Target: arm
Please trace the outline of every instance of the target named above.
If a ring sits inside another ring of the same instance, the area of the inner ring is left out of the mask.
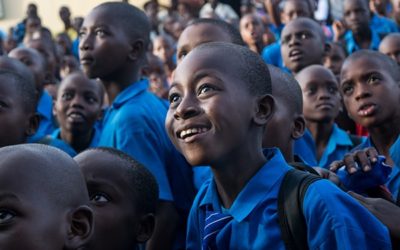
[[[158,207],[156,213],[156,219],[155,228],[152,236],[146,244],[146,250],[167,249],[172,249],[177,230],[177,226],[179,223],[180,218],[178,213],[172,202],[165,201],[159,200]]]
[[[280,18],[280,11],[278,6],[280,2],[280,0],[264,0],[264,5],[271,19],[273,24],[277,27],[281,25],[282,24]]]

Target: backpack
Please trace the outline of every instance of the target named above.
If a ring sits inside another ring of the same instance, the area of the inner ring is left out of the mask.
[[[303,202],[305,194],[309,186],[314,182],[321,179],[314,169],[301,163],[290,163],[295,168],[288,171],[285,175],[280,188],[278,196],[278,218],[282,237],[286,249],[291,250],[304,250],[309,249],[307,238],[307,227],[303,213]]]

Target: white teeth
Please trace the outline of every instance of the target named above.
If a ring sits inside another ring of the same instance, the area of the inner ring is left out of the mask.
[[[179,135],[181,139],[187,135],[193,135],[206,132],[207,130],[208,132],[208,129],[204,127],[202,128],[191,128],[184,130],[181,131]]]

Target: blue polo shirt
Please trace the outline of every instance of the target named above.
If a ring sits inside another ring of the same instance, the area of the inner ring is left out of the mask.
[[[53,102],[52,98],[45,89],[43,92],[39,100],[36,110],[40,117],[40,121],[38,129],[34,135],[28,138],[28,142],[33,142],[38,141],[38,140],[46,135],[50,135],[54,130],[56,128],[55,125],[54,127],[52,110],[53,106]]]
[[[278,193],[285,173],[291,168],[285,161],[278,149],[268,149],[263,152],[269,160],[248,182],[234,201],[230,209],[222,209],[215,182],[211,180],[204,184],[196,197],[190,213],[187,238],[187,249],[201,249],[205,220],[206,207],[218,212],[224,211],[234,218],[223,227],[216,237],[217,249],[285,249],[278,222],[277,205]],[[308,229],[308,241],[310,249],[391,249],[391,243],[388,230],[382,224],[354,199],[339,189],[328,180],[319,180],[310,185],[304,198],[303,211]]]
[[[346,49],[349,55],[361,49],[354,39],[352,31],[347,31],[344,36],[344,40],[346,44]],[[373,50],[378,50],[381,39],[379,35],[375,30],[371,29],[370,28],[372,37],[370,45],[368,49]]]
[[[341,129],[335,124],[334,124],[332,132],[329,139],[326,147],[319,161],[317,160],[316,151],[316,147],[315,142],[309,130],[307,129],[304,134],[301,140],[295,141],[294,145],[294,154],[298,155],[308,163],[312,166],[317,166],[325,168],[329,168],[329,164],[336,160],[340,160],[343,159],[344,155],[350,151],[354,147],[352,142],[347,132]]]
[[[282,57],[281,52],[281,48],[280,41],[277,41],[273,43],[272,44],[265,47],[262,52],[261,55],[265,63],[273,65],[282,69],[287,72],[290,72],[290,70],[284,66]]]
[[[393,160],[395,164],[395,166],[393,166],[392,171],[387,182],[386,183],[387,188],[389,189],[392,194],[394,199],[397,199],[400,189],[400,135],[397,140],[395,142],[390,148],[390,155]],[[353,151],[363,149],[369,147],[374,147],[374,145],[371,140],[369,136],[365,141],[353,149]]]
[[[97,147],[98,144],[100,139],[100,131],[95,126],[94,129],[94,134],[90,143],[89,148]],[[52,138],[62,140],[60,136],[61,129],[59,128],[55,129],[51,135]],[[66,141],[65,143],[67,143]]]
[[[166,134],[165,127],[165,121],[168,103],[148,91],[148,84],[147,80],[141,80],[131,85],[120,93],[117,96],[105,114],[99,146],[106,146],[116,148],[130,155],[143,164],[155,177],[159,186],[159,199],[167,201],[173,201],[176,208],[183,218],[186,219],[192,203],[195,193],[193,182],[192,168],[186,161],[181,154],[178,153]],[[185,230],[185,224],[181,230]]]
[[[373,31],[374,30],[382,37],[390,33],[395,33],[399,31],[397,25],[393,20],[386,17],[380,16],[376,14],[373,14],[370,20],[370,27]]]

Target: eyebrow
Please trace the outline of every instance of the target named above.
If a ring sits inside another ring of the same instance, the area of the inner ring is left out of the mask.
[[[3,193],[1,194],[0,195],[0,201],[7,200],[15,200],[20,201],[20,200],[15,194],[9,193]]]
[[[191,82],[197,83],[199,80],[205,77],[209,77],[207,76],[213,77],[219,80],[220,81],[222,81],[220,77],[218,77],[216,71],[211,69],[212,70],[208,69],[204,70],[201,70],[196,72],[191,78]],[[171,89],[180,84],[176,82],[174,82],[170,85],[169,89]]]

